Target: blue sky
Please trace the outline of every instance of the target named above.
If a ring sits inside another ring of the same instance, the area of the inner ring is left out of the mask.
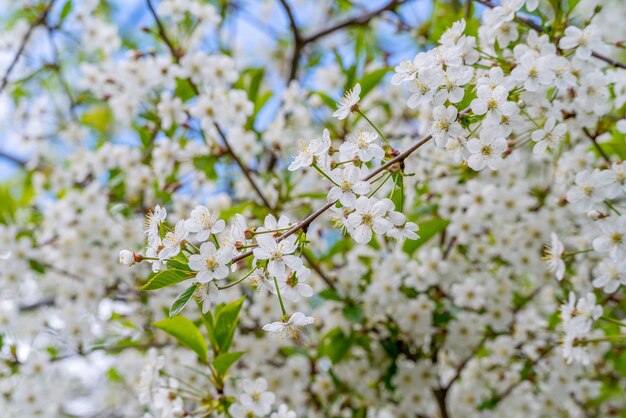
[[[289,27],[286,17],[277,0],[269,9],[263,9],[264,3],[252,0],[245,3],[245,13],[239,13],[238,17],[231,20],[228,28],[232,38],[227,39],[236,46],[250,62],[238,63],[244,65],[257,65],[264,59],[263,53],[274,40],[269,32],[282,34],[289,36]],[[154,23],[147,9],[145,0],[115,0],[113,19],[122,33],[134,36],[142,26],[150,26]],[[317,2],[313,0],[298,1],[292,0],[291,3],[296,19],[304,34],[314,32],[329,24],[320,15],[321,11]],[[390,25],[381,22],[378,27],[379,35],[389,47],[392,52],[390,59],[392,63],[398,62],[403,58],[411,58],[415,53],[415,42],[408,36],[399,36],[392,34]],[[415,27],[426,17],[430,16],[432,5],[430,1],[414,0],[401,8],[404,19]],[[5,126],[0,125],[0,150],[22,158],[28,152],[12,132],[9,125]],[[30,43],[28,51],[29,62],[35,63],[50,60],[49,46],[33,37]],[[19,172],[19,167],[5,159],[0,158],[0,180],[10,178]],[[354,2],[356,6],[355,14],[359,14],[366,10],[371,10],[386,4],[388,0],[363,0]],[[0,106],[0,120],[6,120],[13,110],[9,102],[2,102]],[[348,46],[339,49],[343,59],[351,60],[352,48]],[[277,79],[271,86],[277,93],[282,89],[281,80]],[[59,13],[65,2],[57,2],[55,13]],[[272,29],[263,29],[262,16],[267,16],[266,24]],[[3,62],[9,60],[13,54],[4,53]],[[272,102],[267,106],[272,109]]]

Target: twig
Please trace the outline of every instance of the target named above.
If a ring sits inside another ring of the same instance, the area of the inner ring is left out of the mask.
[[[337,290],[337,289],[334,283],[324,272],[319,265],[308,253],[303,251],[303,255],[304,257],[312,268],[320,277],[327,285],[327,286],[333,290]]]
[[[294,46],[292,54],[289,76],[287,82],[288,83],[296,78],[301,52],[304,45],[299,28],[296,22],[292,11],[287,1],[288,0],[279,0],[287,16],[291,30],[294,41]]]
[[[350,18],[328,28],[322,30],[304,38],[303,42],[306,44],[313,42],[336,31],[350,26],[367,24],[374,18],[384,12],[392,10],[409,0],[393,0],[379,8],[372,11],[356,17]]]
[[[274,209],[270,203],[264,195],[252,177],[249,169],[240,159],[233,150],[230,145],[226,137],[218,123],[213,123],[218,133],[225,145],[228,152],[239,167],[258,196],[263,202],[263,204],[270,210]]]
[[[5,74],[0,83],[0,94],[4,89],[8,83],[10,75],[11,74],[24,51],[29,40],[33,33],[35,28],[45,22],[50,11],[56,0],[51,0],[45,8],[31,25],[26,32],[14,57],[6,71]]]
[[[294,40],[294,49],[292,55],[288,82],[294,80],[297,76],[300,58],[303,50],[305,46],[333,33],[339,30],[352,26],[368,24],[372,20],[384,12],[393,10],[408,0],[392,0],[388,3],[374,10],[355,17],[349,18],[325,29],[323,29],[308,36],[303,36],[295,20],[293,13],[286,0],[279,0],[284,9],[289,21],[290,27]]]
[[[621,68],[626,69],[626,64],[605,56],[597,52],[592,51],[592,56],[609,64],[613,66]],[[527,18],[521,17],[516,15],[515,20],[528,26],[540,33],[544,32],[543,27],[532,20]],[[489,8],[493,8],[497,7],[497,5],[488,0],[473,0]]]
[[[595,148],[602,157],[608,164],[612,163],[609,157],[604,150],[600,146],[597,141],[597,135],[592,135],[590,131],[586,128],[583,128],[583,131],[590,141],[591,141]]]
[[[3,151],[0,151],[0,158],[7,160],[21,167],[25,167],[27,163],[27,162],[16,157]]]
[[[146,0],[147,5],[149,10],[153,17],[157,25],[158,32],[160,36],[165,43],[169,50],[175,61],[178,62],[180,58],[180,52],[176,49],[171,41],[168,36],[164,26],[161,21],[152,3],[152,0]]]

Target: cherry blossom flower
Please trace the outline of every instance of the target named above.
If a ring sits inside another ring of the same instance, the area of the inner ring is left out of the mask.
[[[159,232],[159,227],[165,219],[167,215],[166,209],[158,205],[157,204],[152,212],[149,212],[146,218],[146,229],[145,231],[148,237],[148,242],[151,247],[156,247],[160,241]]]
[[[593,248],[600,253],[608,253],[611,258],[614,262],[620,262],[626,259],[626,216],[620,216],[616,218],[613,217],[597,222],[603,234],[593,240]]]
[[[581,29],[575,26],[570,26],[565,29],[565,36],[560,39],[559,44],[559,48],[567,50],[576,48],[575,49],[576,56],[582,59],[589,59],[594,49],[598,50],[604,47],[599,37],[597,29],[593,24]]]
[[[206,283],[199,283],[195,291],[194,292],[194,296],[198,299],[201,304],[201,310],[203,314],[206,314],[210,309],[212,305],[216,302],[218,295],[219,290],[215,282],[212,280]]]
[[[363,171],[357,167],[351,165],[337,171],[332,172],[334,181],[338,185],[331,188],[327,197],[329,202],[333,202],[339,200],[342,205],[346,207],[354,207],[357,199],[355,195],[364,195],[370,191],[370,182],[362,181]]]
[[[350,114],[358,104],[360,97],[361,87],[359,83],[357,83],[352,90],[346,92],[343,98],[337,103],[338,109],[333,113],[333,117],[335,117],[340,120],[342,120],[349,116]]]
[[[342,159],[348,160],[358,158],[360,161],[367,162],[373,159],[383,159],[385,153],[383,149],[375,142],[378,137],[378,134],[360,130],[358,135],[348,135],[345,142],[341,145],[339,149]]]
[[[162,261],[168,258],[176,256],[181,250],[181,243],[186,239],[190,232],[186,229],[184,220],[179,220],[176,224],[174,230],[167,233],[162,241],[163,248],[158,254],[159,259]]]
[[[275,394],[267,390],[267,381],[263,378],[258,378],[254,380],[246,379],[241,382],[241,387],[243,391],[238,399],[239,403],[236,403],[229,408],[229,413],[238,418],[245,418],[249,416],[265,416],[269,414],[276,399]]]
[[[161,125],[164,130],[169,130],[174,125],[180,125],[188,118],[184,110],[182,101],[179,97],[174,97],[170,91],[165,91],[161,94],[159,103],[157,106],[157,110],[161,121]]]
[[[557,235],[553,232],[551,235],[551,243],[550,247],[546,247],[544,259],[547,262],[549,271],[552,272],[559,281],[563,279],[565,271],[565,263],[563,259],[563,255],[564,247]]]
[[[311,166],[316,160],[321,158],[326,155],[331,145],[330,135],[328,129],[324,129],[322,137],[312,139],[309,143],[302,141],[300,143],[300,151],[296,156],[293,162],[289,165],[288,170],[293,171],[306,167]]]
[[[263,326],[263,330],[270,333],[274,333],[297,339],[300,335],[302,328],[313,323],[315,318],[306,316],[305,314],[300,312],[294,312],[287,322],[274,322]]]
[[[477,98],[471,101],[470,107],[474,114],[481,115],[485,114],[487,120],[497,124],[501,120],[502,116],[511,116],[515,111],[517,106],[513,103],[508,101],[508,90],[502,86],[497,86],[494,90],[486,86],[482,86],[477,89]]]
[[[457,121],[458,109],[453,106],[443,107],[445,106],[438,106],[433,111],[433,123],[432,134],[437,146],[441,148],[445,146],[450,138],[455,138],[463,133],[463,129]]]
[[[283,279],[287,277],[287,267],[294,271],[299,271],[303,266],[302,260],[298,257],[292,254],[296,251],[295,241],[295,237],[292,236],[278,242],[269,234],[260,234],[256,236],[256,240],[259,247],[253,250],[255,258],[259,260],[268,260],[267,270],[273,276],[279,279]]]
[[[184,224],[187,230],[192,233],[196,233],[196,241],[203,242],[208,240],[211,234],[218,234],[224,230],[225,226],[225,221],[221,219],[218,219],[218,214],[214,211],[202,205],[198,205],[191,211],[191,218],[186,220]]]
[[[128,250],[121,250],[119,254],[119,263],[123,265],[129,266],[135,263],[135,256],[133,252]]]
[[[480,138],[473,138],[468,141],[467,147],[471,154],[468,160],[468,165],[473,169],[479,171],[483,169],[486,166],[493,170],[497,170],[502,165],[502,153],[507,149],[507,143],[504,138],[493,136],[493,134],[484,130],[481,133]]]
[[[200,283],[207,283],[215,279],[218,280],[226,278],[230,271],[227,265],[232,260],[232,252],[226,248],[221,248],[218,250],[212,242],[205,242],[200,247],[200,253],[189,256],[189,268],[198,272],[194,279]]]
[[[594,275],[595,277],[592,283],[595,288],[603,288],[604,292],[608,294],[613,293],[618,289],[620,285],[626,285],[626,264],[624,260],[621,260],[617,263],[609,259],[603,259],[595,269]]]
[[[388,199],[378,200],[375,198],[369,198],[363,195],[357,199],[355,207],[355,211],[348,216],[348,221],[354,230],[351,234],[355,241],[362,244],[366,244],[372,239],[372,230],[378,234],[385,234],[394,226],[386,217],[388,212],[393,209],[393,203]]]
[[[555,149],[560,143],[567,132],[567,126],[562,123],[557,125],[555,118],[551,117],[546,120],[543,128],[537,130],[532,133],[532,140],[536,143],[533,149],[533,153],[538,154],[544,154],[547,149]]]

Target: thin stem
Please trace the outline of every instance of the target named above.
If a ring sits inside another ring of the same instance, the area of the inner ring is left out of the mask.
[[[386,177],[384,181],[380,183],[380,184],[374,191],[369,194],[369,197],[372,197],[389,179],[392,175],[392,173],[389,173]]]
[[[313,162],[312,167],[321,174],[333,184],[338,187],[341,187],[331,178],[315,163],[314,164]]]
[[[256,272],[256,268],[254,268],[243,277],[235,282],[232,283],[224,286],[217,286],[218,290],[222,290],[230,288],[235,286],[239,284],[249,277],[255,270]]]
[[[211,234],[212,240],[213,240],[215,244],[217,249],[220,249],[220,245],[215,234]]]
[[[278,284],[276,277],[273,277],[274,282],[281,309],[282,313],[286,320],[287,315],[286,310],[284,306],[282,298]]]
[[[621,322],[615,319],[603,316],[602,315],[599,319],[604,321],[607,322],[617,325],[621,327],[626,327],[626,323]]]
[[[7,69],[0,83],[0,94],[8,84],[10,75],[14,69],[20,58],[24,52],[27,44],[35,28],[40,25],[45,23],[49,13],[54,4],[56,0],[51,0],[45,8],[30,26],[24,36],[17,51]]]
[[[604,200],[604,202],[608,208],[615,212],[618,216],[621,216],[621,212],[608,200]]]
[[[565,253],[563,254],[562,258],[565,259],[576,255],[590,252],[595,251],[592,249],[583,249],[585,250],[581,250]]]
[[[357,113],[361,115],[376,131],[379,135],[385,142],[385,143],[389,144],[389,142],[385,136],[382,133],[370,119],[358,108],[357,109]]]

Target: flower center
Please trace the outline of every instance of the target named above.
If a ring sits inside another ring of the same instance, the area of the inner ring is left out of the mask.
[[[218,263],[217,262],[214,258],[211,258],[206,260],[206,265],[208,270],[213,271],[218,267]]]
[[[481,148],[481,154],[486,156],[490,156],[493,152],[491,145],[483,145]]]
[[[610,238],[613,245],[619,245],[623,243],[623,234],[619,232],[615,232],[611,234]]]

